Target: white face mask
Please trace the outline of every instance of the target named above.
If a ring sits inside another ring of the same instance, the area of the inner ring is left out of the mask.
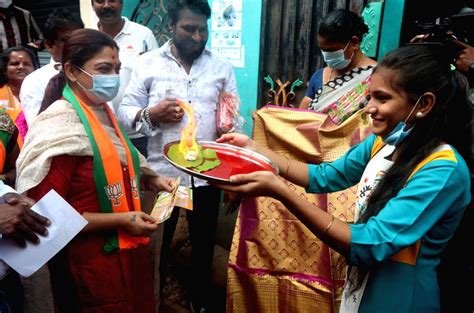
[[[12,4],[12,0],[0,0],[0,8],[7,8]]]

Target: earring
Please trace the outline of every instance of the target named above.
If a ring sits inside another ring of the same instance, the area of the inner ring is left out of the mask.
[[[417,112],[415,115],[416,118],[420,119],[425,115],[421,112]]]

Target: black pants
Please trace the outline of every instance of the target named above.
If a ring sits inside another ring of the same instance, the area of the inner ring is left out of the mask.
[[[132,143],[137,149],[141,154],[145,156],[145,159],[148,155],[147,151],[148,141],[148,137],[140,137],[136,138],[130,139]]]
[[[24,292],[23,287],[19,275],[14,271],[10,271],[7,276],[0,280],[0,313],[23,313]]]
[[[214,251],[218,214],[221,196],[221,191],[211,186],[193,187],[193,211],[187,211],[187,219],[189,228],[190,238],[192,248],[191,253],[191,282],[190,287],[192,303],[196,306],[207,306],[212,296],[210,291],[211,283],[211,269]],[[161,288],[163,288],[167,271],[169,259],[170,246],[176,227],[179,215],[179,211],[176,207],[170,218],[165,222],[164,226],[163,243],[160,262]]]

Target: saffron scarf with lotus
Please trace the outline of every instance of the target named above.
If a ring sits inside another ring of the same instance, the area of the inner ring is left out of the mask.
[[[94,179],[99,199],[100,209],[102,213],[121,213],[141,210],[140,203],[139,192],[140,180],[139,182],[140,164],[137,150],[132,144],[127,136],[123,134],[115,118],[113,113],[107,104],[102,104],[109,117],[112,124],[125,149],[126,153],[130,183],[130,192],[132,196],[132,202],[129,206],[126,195],[127,191],[123,190],[125,185],[122,170],[122,166],[119,155],[112,141],[107,134],[99,120],[90,107],[86,104],[79,97],[75,95],[71,88],[67,85],[63,92],[63,96],[67,101],[71,103],[78,115],[85,129],[90,141],[93,152],[93,163]],[[131,236],[119,229],[107,239],[103,250],[107,253],[117,250],[134,248],[141,244],[145,244],[149,242],[148,238]]]

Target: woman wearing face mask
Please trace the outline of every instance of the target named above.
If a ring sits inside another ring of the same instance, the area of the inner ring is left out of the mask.
[[[350,224],[328,213],[291,190],[283,181],[270,172],[258,172],[230,177],[231,184],[218,186],[222,189],[251,197],[266,196],[279,200],[319,238],[344,256],[349,265],[347,279],[342,298],[340,312],[440,312],[439,290],[436,269],[443,251],[456,229],[471,198],[469,170],[464,158],[470,158],[470,136],[460,136],[468,131],[472,109],[467,98],[467,84],[463,76],[450,69],[450,60],[434,47],[408,46],[393,51],[383,58],[373,72],[369,90],[371,98],[364,110],[373,119],[372,134],[359,144],[354,146],[341,158],[331,163],[307,164],[286,158],[258,144],[241,134],[224,134],[218,141],[252,149],[265,155],[278,165],[282,176],[297,185],[304,186],[309,192],[318,193],[331,192],[359,184],[355,206],[356,223]]]
[[[33,122],[17,163],[17,190],[37,200],[53,188],[90,222],[78,236],[49,263],[53,291],[59,312],[155,312],[153,285],[153,274],[148,249],[149,235],[158,229],[153,218],[140,210],[140,187],[146,187],[156,191],[171,190],[172,180],[159,176],[148,167],[145,159],[133,146],[126,135],[122,133],[111,111],[106,102],[115,97],[120,83],[118,74],[120,67],[117,45],[112,38],[96,30],[81,29],[73,32],[64,45],[62,63],[63,71],[51,80],[49,88],[50,105]]]
[[[322,21],[318,31],[317,40],[327,66],[316,71],[311,78],[305,95],[300,104],[300,108],[314,110],[318,112],[328,113],[329,111],[340,116],[344,115],[346,118],[356,110],[360,108],[358,102],[351,105],[349,110],[347,109],[348,105],[338,100],[350,93],[354,93],[354,89],[359,85],[365,87],[356,89],[361,92],[366,89],[366,82],[376,62],[364,55],[360,47],[363,36],[368,31],[368,27],[359,16],[348,10],[340,9],[332,12]],[[362,93],[360,99],[363,99],[365,95]]]

